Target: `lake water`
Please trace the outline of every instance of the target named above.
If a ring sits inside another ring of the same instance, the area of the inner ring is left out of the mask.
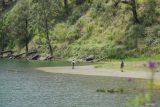
[[[128,99],[134,97],[138,92],[134,92],[135,88],[142,91],[142,93],[144,89],[146,84],[145,84],[144,80],[134,80],[131,82],[127,81],[127,79],[123,78],[99,77],[95,76],[84,76],[74,75],[58,74],[48,73],[40,71],[35,71],[34,67],[30,67],[30,62],[29,62],[25,65],[26,62],[20,61],[11,61],[13,60],[8,61],[4,60],[6,61],[0,61],[0,107],[125,107],[126,103]],[[102,88],[106,89],[119,88],[123,88],[125,92],[121,94],[119,93],[111,94],[113,93],[100,93],[96,92],[97,89],[101,89]]]

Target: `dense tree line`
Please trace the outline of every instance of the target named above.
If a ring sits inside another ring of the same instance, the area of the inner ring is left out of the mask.
[[[0,43],[1,51],[4,51],[5,48],[12,48],[16,46],[23,48],[25,47],[26,56],[27,55],[29,50],[29,46],[28,45],[34,36],[37,30],[39,33],[40,38],[45,38],[48,51],[52,57],[54,53],[54,47],[52,46],[53,40],[52,42],[53,38],[51,35],[52,35],[50,31],[55,25],[57,23],[61,21],[60,19],[66,20],[72,11],[70,8],[72,5],[77,6],[82,4],[86,2],[91,4],[95,1],[93,0],[18,0],[10,10],[10,11],[3,15],[1,19],[0,20]],[[156,1],[154,0],[147,0],[147,3],[144,12],[144,14],[138,13],[138,8],[139,5],[137,0],[113,0],[113,8],[118,8],[118,6],[122,4],[126,4],[129,7],[133,17],[133,25],[136,25],[132,28],[136,31],[135,32],[141,28],[142,27],[138,27],[142,25],[146,26],[150,26],[155,22],[156,18],[156,10],[155,12],[156,5]],[[1,12],[9,6],[10,5],[5,3],[5,0],[1,0],[0,2],[0,6]],[[135,41],[135,48],[137,48],[138,36],[137,34],[133,33]],[[74,18],[78,17],[78,13],[74,13],[76,14]],[[102,8],[98,5],[97,3],[97,8]],[[110,0],[106,0],[105,3],[106,3]],[[13,2],[12,0],[10,1]]]

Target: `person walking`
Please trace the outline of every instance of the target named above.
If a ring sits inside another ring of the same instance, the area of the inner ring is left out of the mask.
[[[73,58],[72,63],[72,69],[76,68],[75,67],[75,60]]]
[[[124,61],[122,59],[121,64],[121,72],[124,72],[124,69],[123,71],[124,67]]]

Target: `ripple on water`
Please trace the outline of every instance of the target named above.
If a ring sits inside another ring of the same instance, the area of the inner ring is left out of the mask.
[[[5,68],[6,69],[0,70],[0,107],[124,107],[128,98],[134,95],[134,93],[115,94],[107,93],[98,93],[95,91],[99,88],[103,88],[107,89],[121,87],[128,87],[133,88],[138,86],[142,87],[138,81],[134,81],[131,85],[126,79],[120,78],[103,77],[89,76],[68,75],[64,74],[54,74],[37,71],[33,69],[22,69],[18,68],[17,71],[15,68],[14,70],[10,69],[9,70]]]

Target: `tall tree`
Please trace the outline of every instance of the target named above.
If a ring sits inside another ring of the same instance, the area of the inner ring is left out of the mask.
[[[137,5],[136,0],[122,0],[122,3],[129,5],[131,8],[131,10],[132,12],[135,25],[133,27],[132,26],[128,32],[127,30],[127,34],[129,32],[128,36],[129,34],[132,38],[133,36],[134,42],[134,46],[132,47],[137,48],[138,48],[138,37],[141,37],[138,35],[142,35],[140,34],[135,33],[139,30],[142,30],[138,28],[141,28],[139,27],[140,23],[140,21],[138,17],[137,9]]]
[[[44,34],[46,38],[49,51],[51,57],[52,55],[53,57],[53,49],[51,44],[50,33],[49,33],[51,25],[53,28],[55,20],[55,19],[58,15],[59,14],[61,13],[59,12],[61,7],[62,7],[61,5],[61,1],[57,0],[35,0],[35,3],[37,3],[36,10],[37,13],[38,11],[37,17],[38,21],[37,21],[39,29],[42,29],[39,31]]]
[[[15,42],[18,43],[18,46],[23,47],[25,47],[26,56],[28,53],[28,44],[31,39],[32,36],[30,31],[29,30],[30,13],[30,0],[22,0],[24,1],[20,1],[13,10],[13,12],[11,14],[11,22],[12,32],[11,30],[12,36],[13,34],[16,39]]]
[[[49,16],[51,13],[51,7],[52,1],[50,0],[45,1],[47,0],[40,0],[39,3],[41,7],[41,13],[40,14],[42,15],[40,15],[42,26],[41,26],[44,30],[46,37],[47,42],[50,54],[50,56],[53,56],[53,49],[51,43],[51,41],[49,35],[49,23],[50,17]]]
[[[68,0],[64,0],[64,6],[66,15],[68,15]]]
[[[3,57],[3,52],[3,50],[4,52],[6,48],[10,48],[7,46],[9,46],[11,39],[10,41],[11,38],[9,36],[9,27],[5,22],[5,17],[3,17],[5,16],[1,17],[0,22],[0,52],[2,52],[2,53],[0,53]]]

